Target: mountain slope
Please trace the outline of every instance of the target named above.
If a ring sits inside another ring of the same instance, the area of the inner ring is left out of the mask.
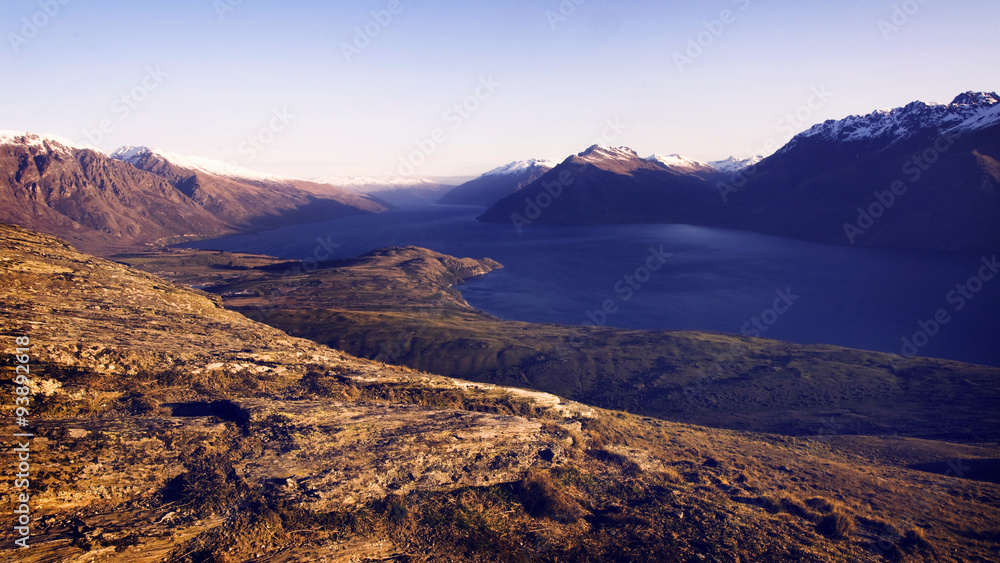
[[[959,468],[986,467],[1000,456],[995,449],[899,438],[853,437],[808,440],[716,430],[600,410],[542,393],[469,382],[361,360],[253,322],[223,308],[210,296],[75,250],[51,237],[0,225],[0,335],[31,339],[30,549],[15,548],[16,529],[0,530],[0,559],[26,562],[115,560],[131,563],[210,561],[680,561],[931,561],[990,560],[995,553],[1000,486],[971,472],[939,474],[907,467],[917,463],[949,463]],[[406,275],[420,275],[438,259],[458,265],[455,274],[476,273],[473,261],[436,256],[429,261],[399,263]],[[0,482],[0,495],[24,492],[9,478]],[[296,294],[295,275],[285,278],[281,290]]]
[[[385,210],[386,206],[368,197],[304,181],[272,177],[242,171],[226,176],[223,164],[140,148],[121,149],[114,159],[90,148],[78,146],[59,138],[23,132],[0,132],[0,222],[16,224],[65,237],[88,250],[108,253],[120,249],[163,242],[183,237],[210,237],[241,231],[269,228],[291,223],[323,220],[344,215]]]
[[[1000,100],[995,94],[965,93],[946,105],[932,105],[916,102],[900,108],[820,124],[792,139],[786,146],[757,166],[754,174],[743,183],[720,187],[728,202],[714,224],[830,243],[925,249],[983,251],[1000,249],[1000,176],[996,164],[1000,157]]]
[[[536,159],[521,161],[515,161],[489,171],[481,176],[459,186],[442,196],[438,202],[443,204],[464,205],[473,205],[489,207],[501,199],[520,190],[534,181],[553,168],[557,164],[551,161]]]
[[[139,243],[148,243],[171,237],[190,235],[219,235],[233,230],[225,221],[215,216],[160,177],[107,157],[90,149],[68,145],[49,137],[25,133],[18,135],[9,134],[0,138],[0,220],[51,233],[57,233],[86,248],[96,249],[109,244],[124,246]]]
[[[502,199],[480,216],[479,220],[489,222],[513,222],[519,229],[534,222],[556,224],[636,223],[684,221],[698,204],[714,197],[715,193],[707,175],[691,173],[689,169],[674,169],[654,159],[640,158],[633,150],[623,147],[614,148],[595,145],[581,153],[568,158],[523,189]]]
[[[179,155],[145,147],[123,147],[112,153],[111,157],[162,177],[213,215],[229,224],[242,229],[258,229],[297,223],[323,220],[364,212],[378,212],[387,209],[384,205],[363,195],[331,186],[324,186],[317,183],[257,173],[206,159]]]
[[[700,164],[681,157],[653,157],[644,168],[630,150],[593,149],[569,159],[540,179],[549,185],[548,194],[539,180],[516,195],[501,200],[479,218],[491,222],[574,224],[659,222],[728,227],[827,243],[940,250],[985,251],[1000,249],[1000,96],[994,93],[966,92],[947,104],[915,102],[900,108],[823,122],[800,134],[769,158],[720,161],[708,165],[719,172],[715,177],[691,168]],[[673,176],[661,173],[665,162],[672,165]],[[698,185],[711,185],[711,197]]]

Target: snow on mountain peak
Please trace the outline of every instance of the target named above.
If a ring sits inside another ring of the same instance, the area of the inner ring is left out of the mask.
[[[900,108],[876,111],[866,115],[853,115],[840,120],[830,120],[816,125],[795,137],[786,147],[792,145],[796,140],[813,137],[844,142],[861,141],[887,141],[891,144],[902,140],[923,129],[941,129],[970,131],[986,127],[1000,122],[1000,99],[995,92],[969,92],[958,95],[950,104],[930,104],[917,101]]]
[[[732,174],[740,172],[757,164],[765,158],[759,154],[745,159],[739,159],[733,156],[726,159],[715,161],[711,161],[707,164],[713,168],[721,172]]]
[[[994,92],[979,92],[969,91],[959,95],[952,101],[951,105],[982,106],[991,106],[1000,103],[1000,97]]]
[[[667,167],[690,168],[699,168],[707,166],[706,163],[698,161],[676,154],[672,154],[665,156],[657,154],[654,154],[646,158],[646,160],[659,163]]]
[[[590,147],[585,151],[576,156],[583,158],[594,158],[603,159],[610,158],[614,159],[629,158],[638,158],[638,154],[633,150],[625,146],[615,147],[596,144]]]
[[[515,161],[493,169],[482,175],[487,176],[498,176],[518,174],[537,167],[553,168],[558,164],[552,161],[541,159],[528,159],[530,160]]]
[[[313,182],[332,185],[338,187],[361,193],[420,187],[433,187],[441,184],[430,179],[399,176],[374,177],[364,176],[336,177],[330,176],[322,176],[310,180]]]
[[[78,144],[70,140],[60,136],[48,134],[39,135],[25,131],[0,130],[0,145],[5,144],[21,144],[29,146],[45,147],[47,142],[51,149],[59,150],[58,146],[52,148],[51,144],[60,145],[66,149],[91,150],[101,152],[92,146],[86,146]]]
[[[170,163],[183,168],[231,178],[239,179],[265,181],[280,181],[288,179],[282,177],[250,170],[233,163],[227,163],[206,158],[176,154],[165,151],[144,146],[123,146],[111,153],[111,158],[133,164],[136,160],[149,155],[154,155]]]
[[[130,163],[139,158],[154,151],[148,147],[142,146],[130,146],[126,145],[118,148],[109,155],[113,159],[128,162]]]

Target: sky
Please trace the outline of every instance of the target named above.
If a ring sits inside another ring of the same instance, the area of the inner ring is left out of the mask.
[[[0,7],[0,67],[5,87],[0,90],[0,128],[58,135],[109,152],[123,145],[145,145],[175,153],[211,158],[255,170],[300,178],[403,175],[442,179],[471,177],[514,160],[537,158],[561,160],[596,143],[630,147],[642,155],[678,153],[701,161],[766,154],[815,123],[919,101],[946,103],[962,92],[1000,90],[1000,2],[993,0],[832,0],[825,2],[746,0],[612,2],[608,0],[508,0],[503,2],[386,0],[344,2],[237,0],[116,1],[6,0]]]

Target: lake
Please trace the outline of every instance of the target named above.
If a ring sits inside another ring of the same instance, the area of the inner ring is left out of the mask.
[[[527,225],[519,235],[512,224],[487,224],[474,221],[483,208],[456,206],[428,206],[287,227],[266,232],[228,237],[183,245],[188,247],[265,254],[291,259],[353,257],[381,247],[414,245],[461,257],[490,257],[506,267],[458,287],[470,305],[504,319],[577,325],[585,323],[636,329],[696,330],[753,335],[801,343],[822,343],[901,354],[905,337],[912,347],[906,353],[1000,366],[1000,274],[994,279],[989,255],[856,248],[818,244],[747,232],[682,225],[647,225],[566,227]]]

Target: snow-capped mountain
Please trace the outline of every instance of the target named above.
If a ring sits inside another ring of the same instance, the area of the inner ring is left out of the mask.
[[[732,156],[726,159],[708,162],[707,164],[718,171],[728,174],[736,174],[761,162],[765,157],[757,155],[752,157],[741,159]]]
[[[322,176],[313,179],[314,182],[328,184],[363,193],[367,193],[395,188],[410,188],[420,186],[434,186],[441,184],[430,179],[399,176],[376,177],[368,176],[356,176],[344,177]]]
[[[1000,121],[1000,100],[995,93],[965,92],[948,104],[910,103],[902,107],[818,124],[796,137],[737,182],[719,187],[726,205],[715,224],[816,241],[844,244],[947,250],[987,251],[1000,249]]]
[[[537,168],[546,168],[550,169],[556,166],[558,162],[542,159],[536,159],[532,159],[515,161],[493,169],[482,175],[487,176],[503,176],[521,174],[527,171]]]
[[[582,161],[589,162],[599,162],[611,160],[625,160],[640,159],[639,155],[633,149],[624,146],[614,147],[596,144],[591,146],[586,150],[575,156]]]
[[[513,162],[497,167],[470,181],[460,185],[442,196],[437,203],[456,205],[468,205],[489,206],[501,199],[521,189],[555,167],[558,163],[542,159],[527,159]]]
[[[228,163],[201,157],[178,154],[144,146],[124,146],[115,150],[109,156],[114,159],[133,164],[151,156],[160,158],[180,167],[225,177],[261,181],[278,181],[290,179],[247,169],[234,163]]]
[[[314,182],[334,186],[360,194],[371,196],[396,206],[407,206],[433,203],[443,194],[452,189],[453,185],[444,184],[430,179],[401,176],[374,177],[368,176],[334,177],[330,175],[314,178]]]
[[[386,206],[368,197],[328,186],[257,173],[203,158],[183,156],[144,147],[123,147],[110,155],[56,136],[4,130],[0,135],[0,211],[0,222],[12,223],[59,236],[93,251],[130,248],[185,236],[204,237],[329,219],[334,217],[386,210]]]
[[[108,157],[103,153],[56,136],[6,131],[0,134],[0,203],[0,222],[13,224],[64,238],[81,248],[96,252],[151,243],[167,238],[191,235],[210,236],[233,232],[231,227],[160,177]]]
[[[967,132],[985,128],[1000,122],[1000,98],[993,92],[970,92],[958,95],[950,104],[925,103],[917,101],[896,109],[880,110],[864,115],[853,115],[840,120],[830,120],[816,125],[794,137],[780,152],[789,150],[805,139],[815,139],[845,143],[877,143],[884,146],[889,146],[907,139],[922,131],[930,130]]]
[[[478,219],[487,222],[511,222],[519,232],[532,223],[573,224],[628,223],[684,220],[692,207],[713,197],[715,193],[708,178],[720,178],[719,172],[701,163],[678,156],[641,158],[632,148],[594,145],[582,152],[571,156],[517,192],[500,199]]]
[[[0,130],[0,145],[15,144],[30,147],[50,148],[50,149],[65,152],[68,150],[93,150],[96,152],[101,152],[92,147],[79,144],[61,136],[48,134],[36,134],[24,131]]]
[[[690,171],[697,161],[677,155],[640,158],[631,148],[596,145],[568,159],[518,193],[502,199],[480,216],[481,221],[514,224],[520,231],[533,223],[574,224],[677,222],[748,230],[826,243],[943,250],[1000,251],[1000,111],[1000,101],[995,93],[965,92],[948,104],[911,103],[902,107],[819,124],[798,135],[771,157],[733,158],[706,163],[714,172],[706,175]],[[559,183],[560,174],[573,181]]]
[[[701,168],[706,166],[706,163],[705,163],[676,154],[664,155],[654,154],[647,158],[647,160],[658,162],[668,167],[687,168]]]

